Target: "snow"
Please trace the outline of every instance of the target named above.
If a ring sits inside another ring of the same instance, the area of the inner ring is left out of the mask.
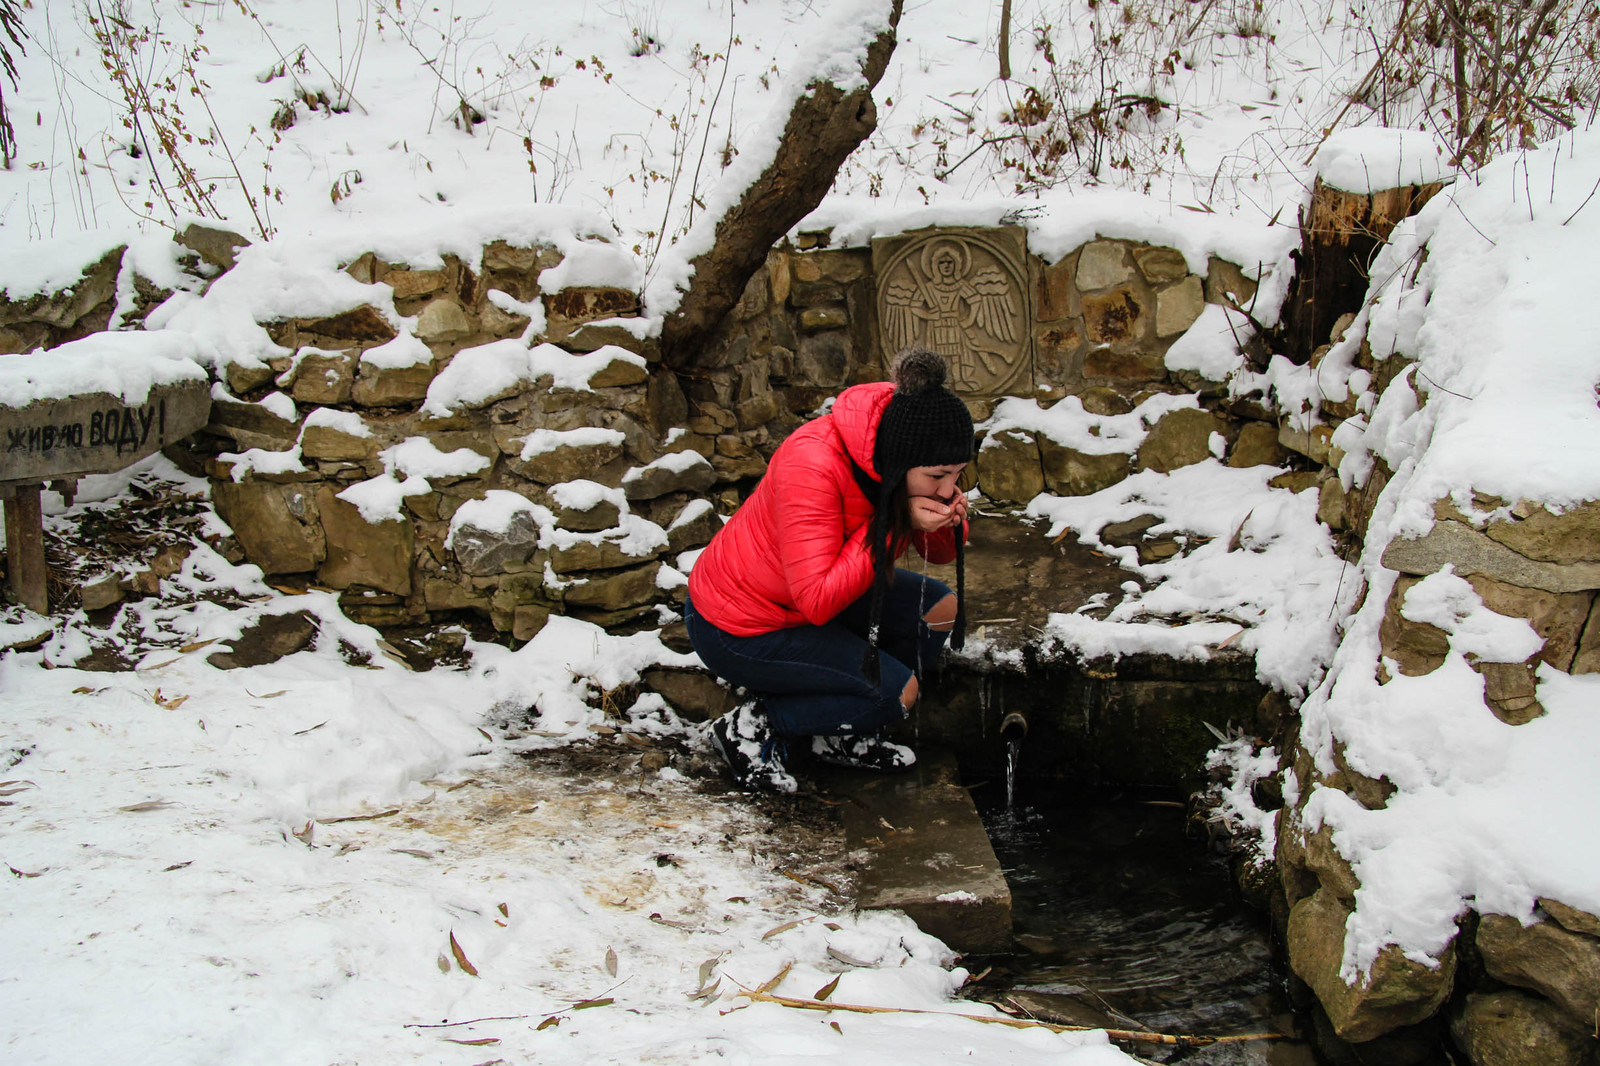
[[[57,346],[46,355],[0,355],[0,407],[21,408],[38,401],[54,401],[92,393],[109,393],[131,407],[145,404],[153,387],[206,381],[206,373],[193,358],[197,353],[196,343],[185,334],[160,332],[105,332]]]
[[[602,445],[621,445],[625,439],[621,431],[596,427],[586,427],[577,429],[562,431],[537,428],[525,437],[520,456],[523,461],[563,448]]]
[[[1375,126],[1338,130],[1318,148],[1314,162],[1317,176],[1326,184],[1343,191],[1364,194],[1411,185],[1422,185],[1442,181],[1453,173],[1448,148],[1433,132]]]
[[[987,433],[983,448],[999,446],[998,435],[1011,430],[1021,430],[1046,437],[1058,444],[1086,454],[1135,453],[1143,442],[1152,426],[1170,411],[1198,408],[1198,399],[1191,395],[1155,394],[1127,413],[1120,415],[1096,415],[1086,411],[1079,396],[1068,396],[1047,408],[1041,408],[1037,400],[1011,397],[998,401],[991,417],[981,425]]]

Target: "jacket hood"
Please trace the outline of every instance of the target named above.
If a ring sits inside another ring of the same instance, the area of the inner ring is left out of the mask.
[[[873,459],[879,426],[884,412],[894,392],[894,384],[887,382],[872,382],[848,388],[837,397],[831,411],[834,427],[852,460],[875,480],[882,480],[873,463]]]

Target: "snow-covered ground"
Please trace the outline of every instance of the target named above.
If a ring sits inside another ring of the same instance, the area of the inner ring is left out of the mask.
[[[57,625],[13,611],[0,620],[0,646],[44,642],[1,654],[6,965],[0,969],[0,1044],[16,1062],[791,1061],[1127,1062],[1100,1037],[1021,1032],[925,1014],[815,1015],[737,998],[793,963],[778,992],[809,997],[842,972],[834,1001],[949,1011],[963,972],[904,918],[836,913],[824,889],[787,878],[761,815],[669,767],[607,782],[552,768],[530,775],[518,755],[619,728],[664,751],[695,740],[649,699],[612,721],[589,703],[668,651],[652,638],[619,639],[559,620],[519,651],[474,644],[469,667],[410,673],[319,592],[288,597],[201,546],[117,638],[138,655],[137,669],[97,674],[68,667],[105,635],[80,615]],[[554,240],[568,255],[555,284],[649,284],[663,308],[694,244],[675,244],[757,164],[786,101],[868,34],[886,3],[577,2],[546,10],[485,0],[125,4],[128,26],[159,28],[140,41],[80,0],[41,0],[23,12],[30,39],[8,102],[18,132],[17,164],[0,173],[0,285],[12,299],[61,285],[133,232],[129,261],[159,283],[182,287],[161,226],[205,217],[262,240],[205,299],[183,291],[151,317],[202,361],[254,351],[274,301],[342,300],[340,260],[369,249],[421,267],[495,237]],[[1546,718],[1515,729],[1492,720],[1464,656],[1525,646],[1446,575],[1417,600],[1452,631],[1453,655],[1437,675],[1376,685],[1376,632],[1388,585],[1376,562],[1390,537],[1421,533],[1441,494],[1471,508],[1470,489],[1562,507],[1600,495],[1597,350],[1586,330],[1587,292],[1600,246],[1600,142],[1583,130],[1459,180],[1402,230],[1372,274],[1385,288],[1316,373],[1280,360],[1259,376],[1237,365],[1219,311],[1173,357],[1287,410],[1354,395],[1362,414],[1341,430],[1342,478],[1359,488],[1378,454],[1394,469],[1360,565],[1341,564],[1309,495],[1267,488],[1263,473],[1206,462],[1169,476],[1140,476],[1089,498],[1035,500],[1031,513],[1096,545],[1103,524],[1150,512],[1200,545],[1170,562],[1127,565],[1153,584],[1101,618],[1059,617],[1052,637],[1100,654],[1154,646],[1179,655],[1234,641],[1256,653],[1264,677],[1304,703],[1308,742],[1322,759],[1336,735],[1355,764],[1408,790],[1383,812],[1316,804],[1364,883],[1346,959],[1352,974],[1390,941],[1419,955],[1439,949],[1463,906],[1527,916],[1539,894],[1598,910],[1600,797],[1581,757],[1594,749],[1594,677],[1540,676]],[[1282,296],[1296,208],[1316,172],[1346,188],[1440,174],[1438,146],[1414,130],[1335,137],[1314,166],[1311,152],[1365,66],[1352,42],[1368,38],[1304,5],[1203,5],[1232,19],[1158,82],[1175,105],[1148,126],[1160,163],[1019,197],[1000,155],[1022,84],[1045,82],[1051,61],[1039,28],[1088,40],[1084,5],[1017,2],[1011,83],[994,77],[998,10],[909,3],[894,59],[877,92],[881,126],[804,229],[831,228],[837,243],[933,224],[1022,223],[1034,252],[1053,259],[1098,234],[1177,246],[1198,270],[1212,253],[1263,272],[1257,317],[1270,323]],[[320,621],[319,644],[270,666],[219,672],[204,657],[258,615],[306,609]],[[1353,361],[1360,333],[1420,360],[1414,381],[1379,397]],[[172,81],[165,110],[125,127],[123,88],[105,77],[103,57],[135,87]],[[108,479],[51,521],[72,523],[125,482]],[[1064,411],[1000,413],[1071,437]]]

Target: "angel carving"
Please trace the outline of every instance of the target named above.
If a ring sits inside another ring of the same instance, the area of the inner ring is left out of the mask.
[[[947,238],[928,242],[917,257],[904,259],[906,276],[889,280],[884,296],[884,331],[895,351],[918,343],[950,359],[953,385],[960,391],[978,391],[984,383],[1003,376],[1017,337],[1017,301],[1000,269],[990,266],[973,271],[971,250],[961,242]]]

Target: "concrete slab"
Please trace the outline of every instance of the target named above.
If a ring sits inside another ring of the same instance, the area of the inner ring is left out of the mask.
[[[963,954],[1009,951],[1011,947],[1011,893],[969,793],[959,783],[954,756],[947,752],[924,753],[915,771],[893,776],[841,772],[828,778],[826,790],[844,801],[842,809],[847,845],[852,854],[866,856],[856,902],[861,909],[896,909],[905,912],[919,927]]]

